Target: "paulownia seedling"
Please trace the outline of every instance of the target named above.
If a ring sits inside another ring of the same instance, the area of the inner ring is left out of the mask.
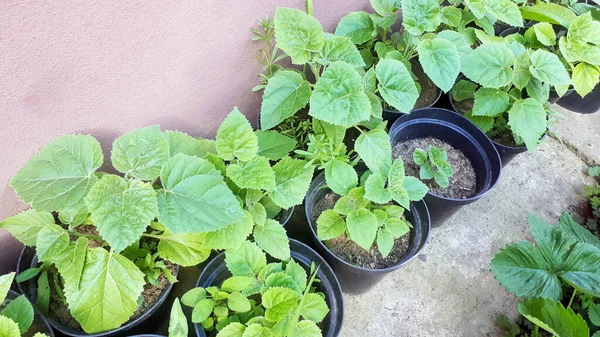
[[[259,247],[246,240],[240,249],[226,251],[227,267],[233,276],[227,279],[219,286],[201,287],[190,290],[181,299],[183,304],[193,308],[191,321],[202,325],[206,331],[217,331],[216,337],[235,336],[269,336],[278,337],[323,336],[317,324],[325,318],[329,310],[323,294],[316,292],[313,284],[319,281],[316,277],[318,267],[313,263],[310,269],[310,277],[302,266],[293,260],[286,262],[267,263],[266,257]]]
[[[434,179],[439,186],[446,189],[449,185],[449,179],[453,174],[453,168],[448,162],[448,157],[446,151],[432,145],[431,144],[427,150],[416,148],[413,154],[413,159],[416,164],[420,166],[419,176],[421,180],[427,180]]]

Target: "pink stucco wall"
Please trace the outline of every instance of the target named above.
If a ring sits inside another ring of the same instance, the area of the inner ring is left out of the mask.
[[[106,158],[112,142],[116,137],[135,128],[158,124],[164,129],[177,129],[194,135],[211,137],[224,117],[236,105],[253,120],[260,105],[260,95],[249,91],[257,82],[257,75],[261,69],[253,54],[260,44],[251,41],[251,30],[257,19],[274,13],[276,6],[304,8],[304,0],[220,0],[126,1],[120,0],[42,1],[5,0],[0,3],[0,148],[2,156],[0,167],[0,219],[25,209],[8,185],[9,180],[41,146],[60,135],[74,133],[92,134],[102,142]],[[323,24],[326,31],[333,31],[338,20],[348,11],[369,9],[369,0],[315,0],[315,15]],[[14,260],[15,241],[6,233],[0,231],[0,273]]]

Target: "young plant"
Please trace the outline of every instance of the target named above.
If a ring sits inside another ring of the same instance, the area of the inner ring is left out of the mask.
[[[582,316],[588,317],[595,330],[600,326],[600,305],[596,303],[600,293],[600,254],[600,239],[575,222],[566,212],[560,217],[558,226],[553,226],[530,214],[528,220],[536,245],[526,241],[508,245],[495,255],[491,263],[491,269],[497,279],[507,290],[525,299],[518,304],[518,311],[535,325],[533,336],[538,336],[538,329],[543,329],[556,336],[589,336],[589,328]]]
[[[269,80],[282,66],[276,64],[287,56],[283,54],[279,54],[279,50],[274,39],[274,28],[273,21],[270,20],[269,15],[263,20],[259,19],[258,22],[260,29],[252,28],[253,36],[252,41],[263,41],[265,46],[259,49],[255,56],[258,61],[263,65],[264,74],[259,74],[261,84],[253,88],[252,91],[258,91],[264,89]]]
[[[453,174],[452,166],[447,162],[447,152],[434,146],[430,145],[427,151],[420,148],[414,149],[413,158],[415,163],[420,166],[420,180],[427,180],[434,179],[439,186],[446,189],[449,185],[449,179]]]
[[[312,263],[309,276],[304,268],[292,259],[287,262],[267,263],[266,256],[259,247],[246,240],[238,250],[227,250],[226,257],[227,268],[233,276],[224,281],[219,287],[195,288],[187,292],[181,299],[183,304],[193,308],[192,322],[201,323],[206,331],[217,331],[216,337],[235,336],[271,336],[276,337],[323,336],[318,325],[330,311],[323,294],[315,292],[313,284],[319,281],[316,277],[318,267]]]
[[[38,288],[38,309],[47,314],[51,289],[66,302],[72,316],[78,321],[85,332],[92,333],[114,329],[128,321],[140,303],[139,299],[145,284],[155,282],[159,271],[174,282],[163,260],[184,266],[197,265],[210,255],[210,249],[204,247],[205,232],[217,230],[242,219],[245,214],[236,197],[229,189],[220,172],[207,160],[199,157],[215,152],[215,142],[195,138],[176,131],[161,132],[158,127],[148,127],[126,134],[114,142],[111,160],[114,167],[123,176],[97,172],[103,161],[101,146],[92,136],[70,135],[55,139],[40,150],[11,180],[11,184],[21,199],[31,205],[31,209],[0,222],[0,227],[7,230],[25,245],[36,247],[36,255],[42,266],[26,271],[19,281],[37,276]]]
[[[2,308],[0,311],[0,335],[4,337],[16,337],[23,336],[31,329],[35,314],[33,307],[24,295],[22,295],[6,303],[5,300],[15,276],[14,272],[0,276],[0,304]],[[43,333],[37,332],[33,337],[47,337],[47,335]]]
[[[242,218],[226,227],[207,233],[204,238],[204,247],[215,249],[237,249],[252,234],[255,242],[270,255],[281,260],[288,260],[290,256],[288,239],[285,230],[281,224],[273,219],[282,209],[287,209],[302,203],[311,181],[314,166],[298,159],[292,159],[288,155],[295,147],[294,140],[273,130],[254,132],[249,122],[242,113],[235,108],[218,128],[215,142],[217,154],[210,154],[205,158],[213,163],[238,201],[238,205],[243,211]]]
[[[333,185],[328,182],[328,187],[341,197],[336,203],[333,209],[324,211],[317,220],[317,234],[320,240],[328,240],[345,235],[365,250],[370,251],[374,242],[383,257],[387,257],[393,248],[395,240],[401,237],[409,232],[411,225],[405,218],[403,208],[410,209],[410,201],[421,200],[429,189],[415,177],[405,176],[403,160],[398,157],[386,171],[376,170],[367,171],[361,179],[361,186],[356,187],[356,183],[345,185]],[[352,167],[350,172],[337,171],[337,175],[357,175]],[[397,203],[403,207],[389,203],[392,201]]]

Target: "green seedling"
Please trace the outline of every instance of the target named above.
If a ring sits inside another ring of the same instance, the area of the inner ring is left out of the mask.
[[[415,149],[413,155],[413,159],[416,164],[420,166],[420,179],[425,180],[434,179],[439,186],[446,189],[449,185],[449,179],[453,174],[453,168],[448,162],[447,152],[430,144],[428,151],[420,148]]]
[[[32,335],[29,331],[32,326],[35,314],[33,306],[24,295],[21,295],[15,299],[9,301],[5,301],[15,276],[14,272],[0,276],[0,304],[3,308],[0,312],[0,336],[7,337],[16,337],[28,335]],[[47,335],[43,333],[37,332],[33,337],[47,337]]]

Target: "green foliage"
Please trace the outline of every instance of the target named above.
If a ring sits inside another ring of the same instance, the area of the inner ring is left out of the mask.
[[[178,298],[176,298],[173,303],[171,310],[169,324],[168,337],[184,337],[188,336],[188,327],[187,320],[183,311],[180,303]]]
[[[185,293],[181,300],[184,305],[193,308],[192,322],[201,324],[206,331],[215,331],[218,336],[322,336],[320,329],[316,324],[321,322],[330,311],[323,294],[315,292],[313,285],[316,281],[317,269],[313,262],[310,278],[305,268],[293,260],[282,263],[267,263],[265,254],[254,244],[246,241],[239,251],[226,251],[226,264],[233,276],[223,281],[220,287],[194,288]]]
[[[427,180],[434,179],[439,186],[446,189],[449,185],[449,179],[453,174],[452,166],[448,162],[447,152],[434,146],[430,145],[427,150],[416,148],[413,154],[413,158],[415,163],[420,166],[420,180]]]
[[[528,299],[518,304],[518,311],[528,319],[545,330],[558,337],[567,336],[589,336],[589,329],[586,323],[582,317],[574,313],[572,309],[563,307],[562,304],[556,302],[551,299],[533,298],[535,299]]]
[[[275,15],[274,25],[275,29],[275,37],[279,46],[285,53],[291,57],[292,63],[297,64],[303,64],[308,62],[311,56],[311,52],[316,52],[320,51],[324,43],[324,35],[323,30],[320,24],[315,18],[299,10],[290,8],[278,8]]]

